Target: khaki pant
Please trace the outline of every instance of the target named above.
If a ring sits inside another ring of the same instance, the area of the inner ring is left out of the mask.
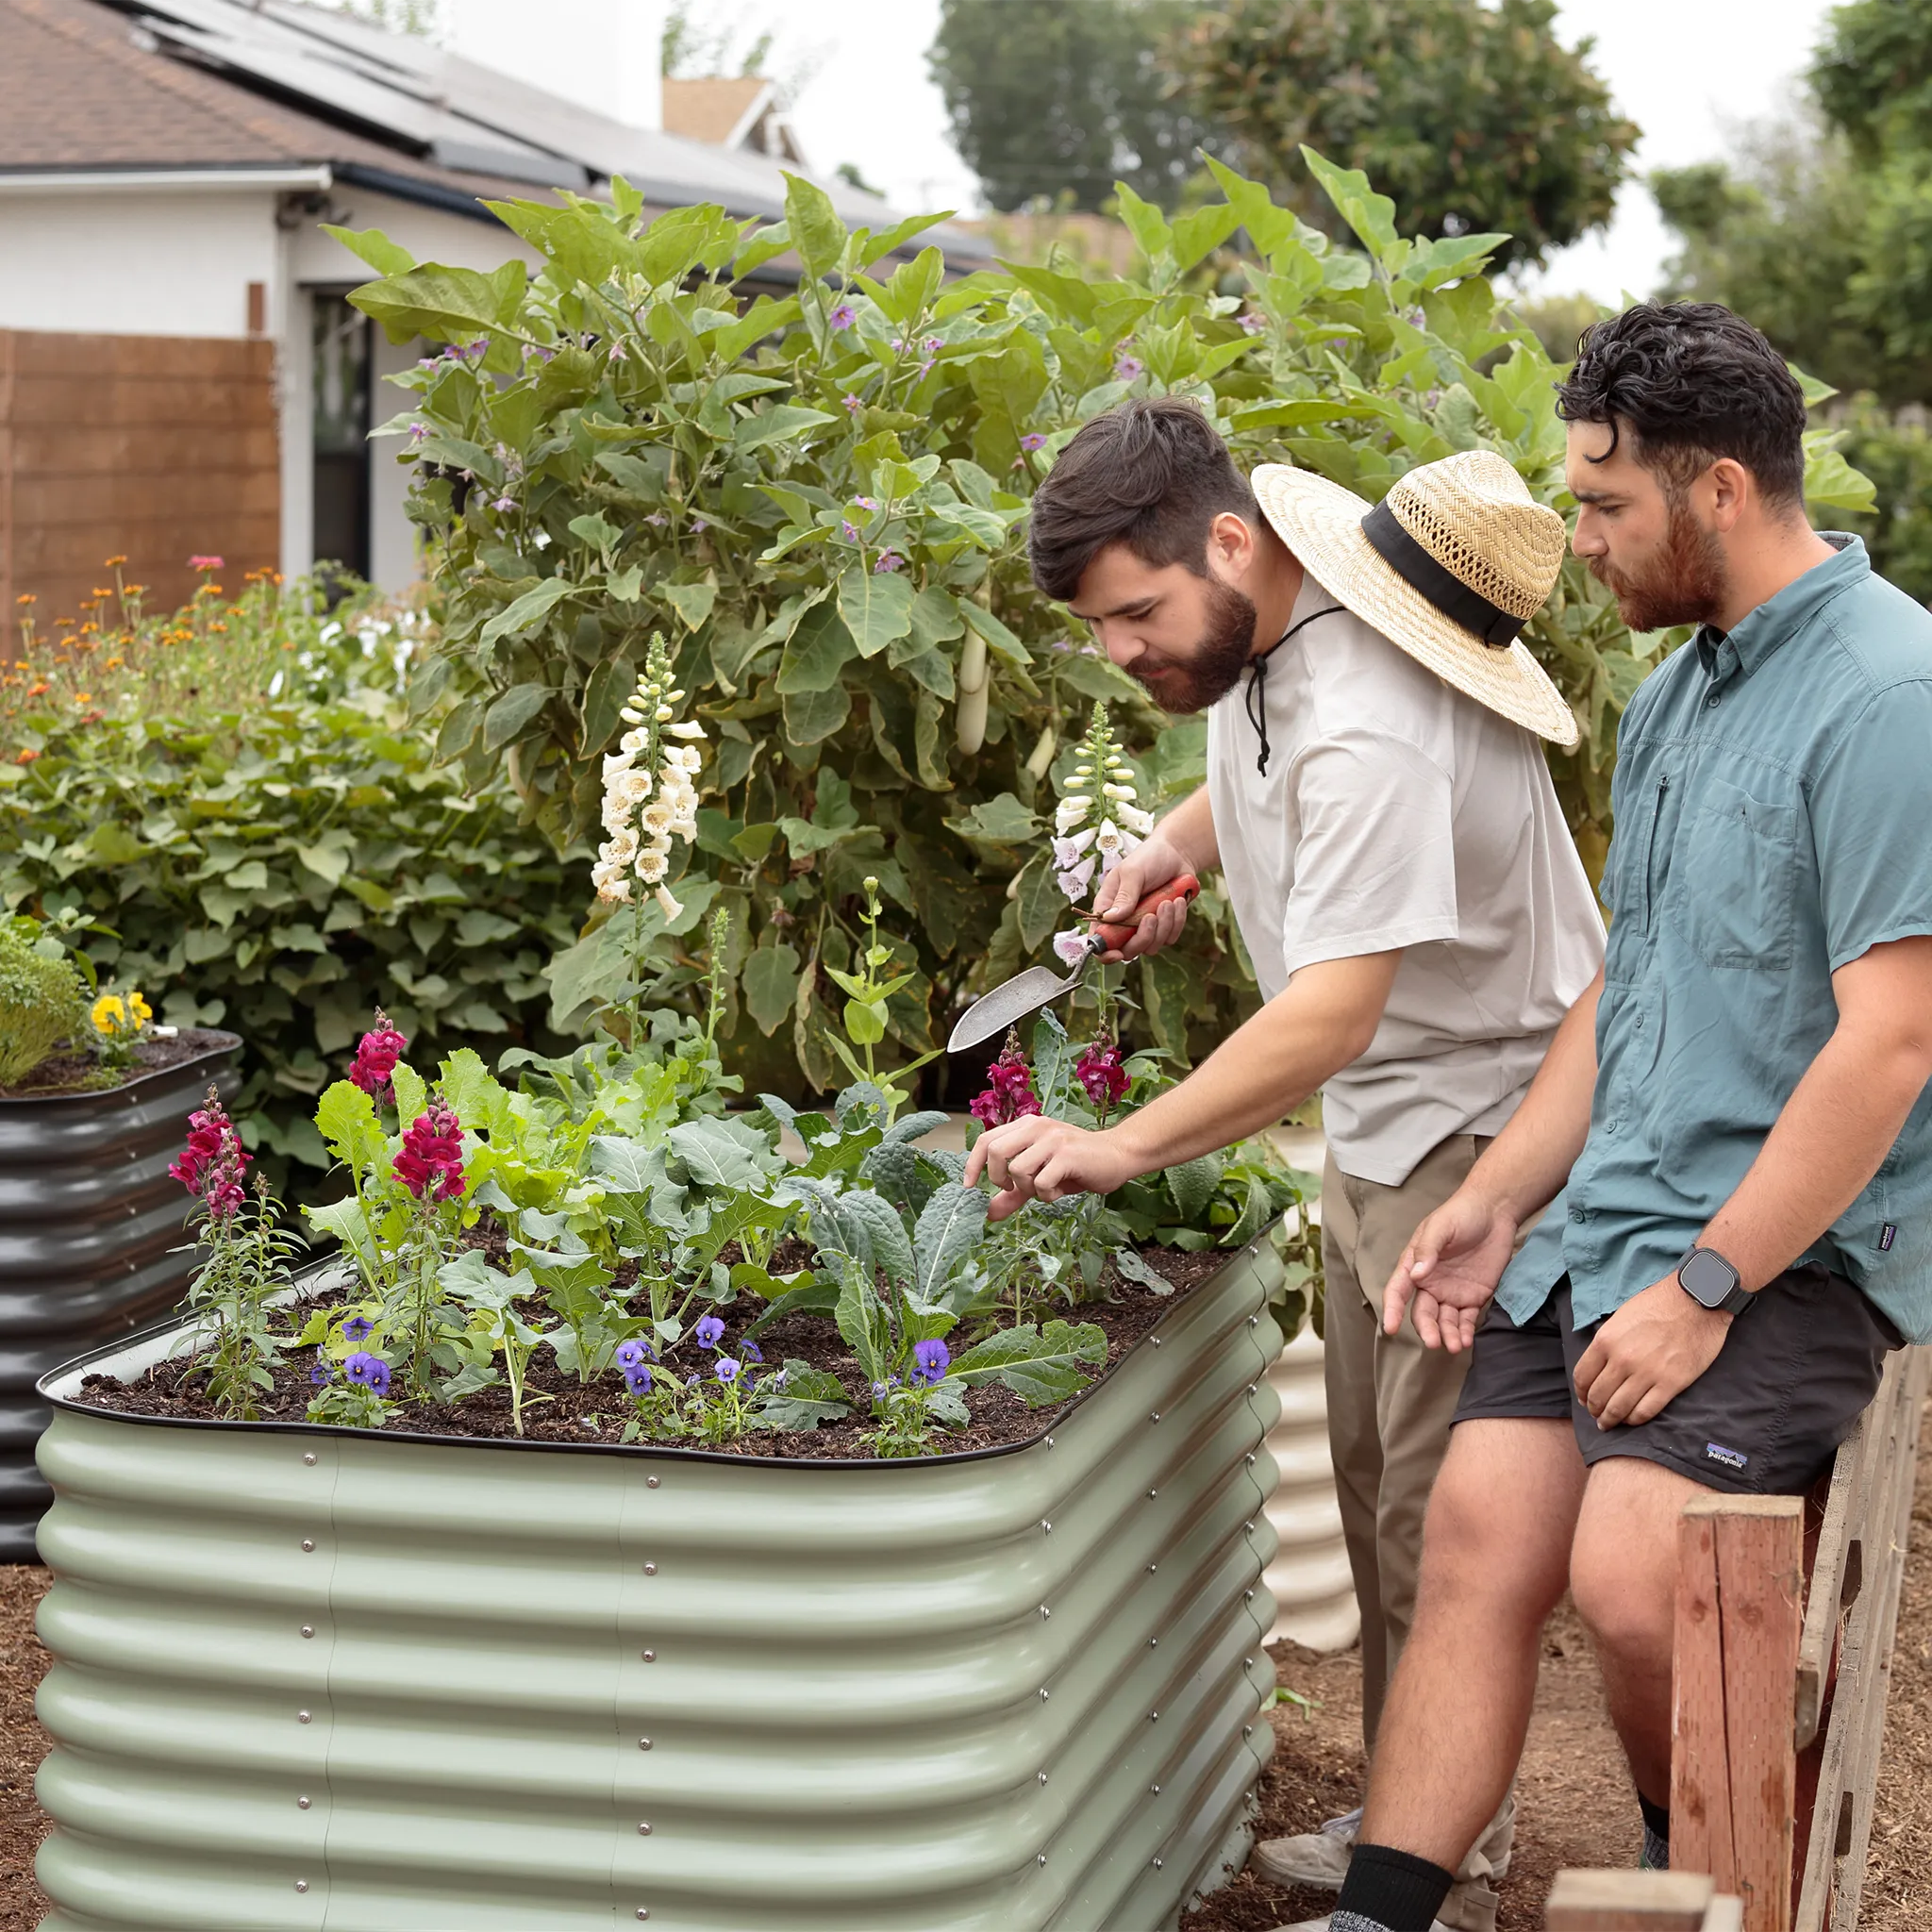
[[[1324,1370],[1328,1428],[1343,1528],[1361,1619],[1364,1740],[1371,1753],[1389,1683],[1413,1620],[1425,1509],[1471,1357],[1423,1347],[1408,1314],[1395,1337],[1382,1334],[1382,1291],[1418,1224],[1456,1191],[1489,1141],[1458,1134],[1439,1144],[1398,1188],[1344,1175],[1328,1157],[1322,1190],[1322,1244],[1325,1276]]]

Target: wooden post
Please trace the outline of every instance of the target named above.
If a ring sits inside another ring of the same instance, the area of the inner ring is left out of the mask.
[[[1804,1590],[1802,1498],[1710,1495],[1688,1504],[1680,1523],[1673,1708],[1672,1863],[1677,1872],[1712,1874],[1718,1890],[1741,1897],[1744,1932],[1790,1932],[1792,1882],[1796,1674]]]
[[[1675,1872],[1567,1870],[1558,1872],[1546,1907],[1546,1932],[1740,1932],[1741,1904],[1735,1896],[1718,1895],[1714,1881],[1708,1875]]]

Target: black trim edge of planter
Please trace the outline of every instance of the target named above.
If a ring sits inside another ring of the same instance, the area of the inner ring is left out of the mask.
[[[113,1343],[79,1356],[46,1373],[34,1386],[54,1408],[76,1415],[158,1427],[328,1437],[444,1447],[705,1461],[728,1465],[799,1470],[875,1470],[971,1463],[1017,1454],[1041,1443],[1156,1336],[1183,1302],[1162,1310],[1152,1324],[1106,1373],[1048,1415],[1038,1433],[1019,1441],[985,1448],[907,1457],[783,1457],[642,1443],[553,1441],[357,1428],[347,1424],[275,1420],[252,1422],[132,1413],[52,1393],[49,1383],[185,1325],[177,1316],[131,1332]],[[1255,1259],[1267,1243],[1263,1235],[1238,1250],[1227,1251],[1224,1265],[1188,1292],[1190,1302],[1236,1263]]]
[[[232,1056],[245,1044],[242,1037],[221,1028],[186,1028],[216,1035],[222,1043],[209,1045],[189,1058],[159,1067],[149,1068],[111,1087],[57,1089],[42,1092],[0,1094],[0,1108],[14,1107],[41,1107],[90,1103],[98,1105],[118,1102],[151,1081],[178,1079],[207,1060]]]

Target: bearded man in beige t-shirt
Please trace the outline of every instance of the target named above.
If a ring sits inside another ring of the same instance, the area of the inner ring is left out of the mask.
[[[1412,1617],[1424,1514],[1468,1360],[1422,1348],[1411,1325],[1383,1334],[1380,1294],[1416,1224],[1451,1194],[1520,1102],[1561,1019],[1602,962],[1603,921],[1568,834],[1537,737],[1574,743],[1570,709],[1516,637],[1552,589],[1568,541],[1561,518],[1536,503],[1504,458],[1479,450],[1409,472],[1375,508],[1315,475],[1269,465],[1244,479],[1198,408],[1170,399],[1124,404],[1092,420],[1066,445],[1034,500],[1029,541],[1036,582],[1088,624],[1110,658],[1173,713],[1208,709],[1208,780],[1099,881],[1094,910],[1117,917],[1174,876],[1221,870],[1265,1004],[1177,1087],[1104,1133],[1034,1116],[987,1132],[974,1147],[967,1178],[991,1174],[996,1219],[1032,1199],[1111,1189],[1265,1128],[1321,1089],[1328,1153],[1322,1197],[1328,1417],[1344,1529],[1362,1619],[1364,1735],[1371,1749],[1386,1687]],[[1466,1863],[1438,1922],[1462,1932],[1491,1932],[1514,1821],[1508,1802]],[[1279,1882],[1341,1886],[1358,1811],[1307,1836],[1257,1846],[1256,1867]],[[1149,914],[1118,959],[1155,951],[1179,937],[1185,904]]]

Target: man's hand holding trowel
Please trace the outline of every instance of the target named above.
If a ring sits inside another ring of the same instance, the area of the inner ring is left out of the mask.
[[[1036,1114],[987,1131],[972,1150],[966,1175],[969,1186],[989,1173],[997,1190],[990,1216],[1004,1219],[1030,1199],[1052,1200],[1078,1191],[1110,1192],[1130,1178],[1220,1148],[1274,1122],[1367,1048],[1380,1018],[1400,956],[1393,952],[1316,964],[1296,974],[1290,987],[1235,1032],[1194,1074],[1117,1125],[1098,1132]],[[1144,957],[1174,943],[1182,932],[1194,878],[1219,864],[1208,791],[1204,786],[1167,816],[1155,832],[1100,880],[1094,894],[1093,930],[1115,942],[1094,956],[1109,962]],[[1036,968],[1049,999],[1076,982],[1080,968],[1062,982],[1046,968]],[[1179,880],[1190,886],[1134,919],[1135,910]],[[954,1039],[965,1032],[974,1014],[969,1010]]]

